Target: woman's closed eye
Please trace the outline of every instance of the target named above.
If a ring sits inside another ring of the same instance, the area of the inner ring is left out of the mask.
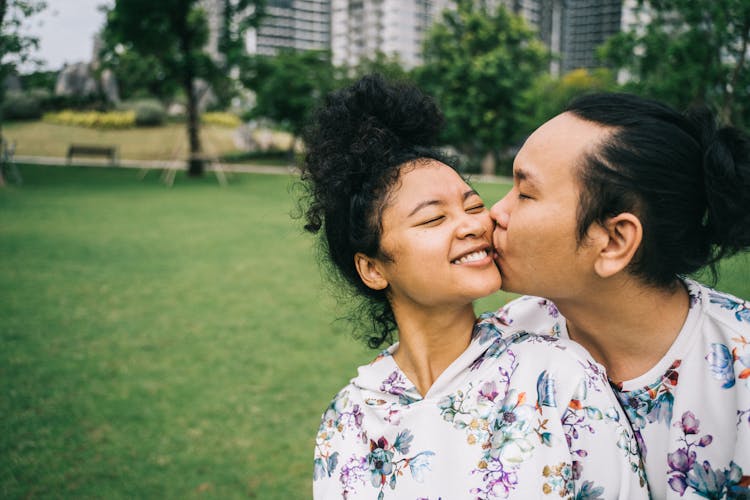
[[[430,216],[418,224],[418,226],[424,226],[435,225],[441,222],[446,217],[443,215],[433,215],[435,216]]]
[[[480,213],[484,211],[486,207],[485,207],[484,203],[477,203],[465,209],[467,213]]]

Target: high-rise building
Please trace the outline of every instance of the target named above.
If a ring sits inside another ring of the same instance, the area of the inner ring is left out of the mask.
[[[421,63],[422,46],[425,33],[443,10],[456,8],[454,0],[267,0],[266,13],[259,28],[249,32],[247,42],[248,52],[271,55],[284,48],[303,50],[318,49],[331,49],[334,64],[354,66],[364,59],[372,59],[379,53],[397,57],[405,67],[411,68]],[[634,0],[483,0],[491,10],[502,6],[525,19],[529,25],[537,30],[540,38],[555,56],[550,67],[551,73],[558,75],[580,67],[589,68],[597,66],[595,51],[608,37],[620,31],[625,25]],[[209,20],[216,24],[219,17],[222,0],[203,0],[209,12]]]
[[[560,75],[577,68],[592,68],[600,65],[596,58],[596,49],[609,37],[621,31],[623,13],[628,9],[621,0],[535,0],[539,7],[539,15],[536,23],[532,22],[539,31],[539,36],[556,58],[552,61],[550,69],[553,74]]]
[[[438,12],[450,2],[444,0],[331,0],[331,47],[334,64],[352,66],[364,59],[373,59],[378,52],[390,56],[397,56],[405,67],[410,68],[421,63],[421,52],[424,35]]]
[[[248,52],[266,55],[273,55],[281,49],[312,50],[329,50],[331,45],[330,36],[331,28],[330,19],[331,0],[267,0],[265,13],[258,30],[249,30],[247,40]]]

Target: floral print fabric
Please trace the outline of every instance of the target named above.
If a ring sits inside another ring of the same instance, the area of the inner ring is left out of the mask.
[[[393,499],[538,498],[625,499],[649,498],[634,435],[601,369],[579,346],[559,339],[520,332],[504,336],[502,317],[488,313],[477,322],[469,348],[449,366],[423,397],[393,361],[394,345],[366,366],[360,367],[358,376],[336,395],[322,417],[315,445],[313,494],[316,499],[348,498]]]
[[[636,379],[623,382],[616,386],[616,391],[638,440],[652,495],[656,499],[721,498],[750,499],[750,303],[729,295],[715,291],[690,280],[684,280],[690,296],[690,308],[686,322],[674,343],[660,363]],[[523,297],[508,304],[501,312],[511,331],[518,330],[550,334],[568,338],[565,320],[550,301],[536,297]]]

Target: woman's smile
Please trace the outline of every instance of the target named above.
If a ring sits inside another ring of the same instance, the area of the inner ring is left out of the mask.
[[[474,267],[483,267],[492,261],[490,252],[488,248],[484,248],[477,250],[472,250],[455,259],[450,262],[455,265],[470,265]]]

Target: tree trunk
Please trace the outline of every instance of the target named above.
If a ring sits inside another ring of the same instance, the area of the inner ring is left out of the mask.
[[[192,43],[191,36],[187,28],[181,33],[180,40],[180,48],[183,54],[184,65],[182,86],[187,98],[187,130],[189,146],[188,172],[188,176],[195,177],[203,176],[205,159],[201,156],[202,151],[199,132],[200,128],[197,97],[194,84],[195,74],[194,62],[192,55]]]
[[[0,26],[1,26],[5,17],[7,9],[7,4],[6,0],[0,0]],[[3,149],[4,144],[2,132],[2,122],[3,118],[2,114],[2,110],[0,110],[0,149]],[[5,182],[3,174],[2,161],[0,158],[0,187],[5,187]],[[0,89],[0,106],[4,101],[5,93],[5,89]],[[0,155],[4,152],[0,150]],[[3,82],[0,82],[0,85],[3,85]]]
[[[2,132],[2,122],[3,118],[2,114],[2,110],[0,110],[0,187],[4,187],[6,183],[4,177],[3,167],[4,165],[4,159],[5,145],[4,138]],[[4,96],[0,96],[0,104],[2,104]],[[4,92],[4,91],[0,89],[0,92]]]
[[[738,53],[738,57],[728,87],[725,89],[723,102],[719,112],[720,117],[724,124],[732,124],[732,109],[734,105],[734,98],[740,74],[746,61],[747,48],[750,37],[750,14],[744,19],[741,43],[741,47]]]
[[[188,164],[188,175],[192,177],[201,177],[204,171],[204,159],[201,154],[201,148],[199,132],[199,121],[197,100],[193,83],[191,77],[189,81],[184,82],[183,86],[187,96],[187,129],[189,145],[190,150]]]
[[[494,154],[492,151],[488,151],[482,159],[481,162],[481,171],[482,175],[489,176],[494,176],[496,172],[496,159]]]

